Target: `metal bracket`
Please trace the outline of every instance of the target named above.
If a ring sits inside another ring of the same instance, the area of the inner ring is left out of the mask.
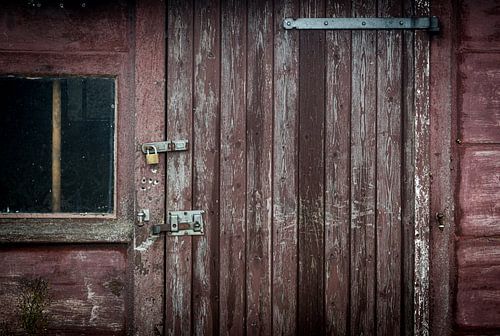
[[[181,236],[188,235],[193,236],[204,235],[204,223],[203,218],[204,210],[191,210],[189,211],[169,211],[168,214],[167,224],[153,226],[153,234],[158,234],[162,232],[167,232],[168,235],[173,236]]]
[[[320,29],[335,30],[358,30],[362,29],[375,30],[410,29],[427,30],[433,32],[439,32],[439,24],[438,19],[435,15],[431,17],[397,18],[299,18],[295,19],[291,18],[287,18],[283,20],[283,27],[286,29],[295,29],[316,30]]]
[[[189,145],[187,140],[173,140],[171,141],[156,142],[146,143],[142,144],[141,149],[144,154],[150,151],[156,150],[157,153],[165,152],[180,151],[184,151],[188,150]]]
[[[141,227],[144,225],[144,222],[148,222],[150,219],[150,213],[149,209],[141,209],[137,214],[137,225]]]

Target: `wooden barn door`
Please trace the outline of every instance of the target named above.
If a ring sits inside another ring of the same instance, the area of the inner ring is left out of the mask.
[[[428,16],[428,3],[393,0],[365,1],[232,1],[168,1],[166,11],[166,70],[165,130],[167,140],[189,139],[190,151],[166,155],[165,210],[204,209],[205,235],[200,237],[164,237],[164,334],[289,335],[349,334],[356,335],[394,335],[418,333],[427,322],[426,292],[427,252],[428,229],[414,224],[428,221],[425,196],[428,182],[426,149],[414,145],[426,137],[428,54],[428,33],[411,31],[324,30],[308,31],[285,30],[281,23],[285,17],[381,17]],[[423,261],[418,269],[414,268],[414,260]],[[415,198],[415,184],[422,198]]]

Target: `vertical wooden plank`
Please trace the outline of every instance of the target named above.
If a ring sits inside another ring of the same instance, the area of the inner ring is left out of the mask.
[[[375,285],[376,281],[375,264],[375,233],[376,219],[375,215],[376,189],[376,106],[377,83],[376,62],[376,32],[370,31],[352,31],[352,100],[351,123],[351,321],[351,334],[356,335],[366,335],[375,333]],[[353,16],[358,17],[373,17],[376,13],[375,2],[353,1]]]
[[[319,334],[324,332],[324,187],[324,155],[325,101],[325,31],[300,31],[299,68],[299,179],[299,237],[298,248],[299,252],[298,293],[298,333],[306,335],[311,334]],[[301,17],[324,17],[324,6],[322,1],[301,2]]]
[[[217,334],[218,326],[219,244],[219,143],[220,101],[219,97],[220,79],[220,1],[196,0],[194,18],[194,80],[193,105],[194,109],[193,158],[193,208],[205,210],[204,220],[206,228],[205,235],[193,240],[193,287],[192,316],[193,334],[200,335]]]
[[[150,237],[151,224],[160,224],[164,222],[164,185],[165,181],[164,158],[160,156],[160,164],[156,166],[147,166],[142,151],[136,151],[135,170],[135,184],[138,188],[136,196],[136,211],[146,208],[150,210],[151,222],[141,227],[135,227],[133,256],[134,264],[134,291],[133,302],[134,312],[133,333],[152,336],[156,334],[157,327],[161,328],[163,321],[164,265],[164,236]],[[165,115],[165,3],[154,1],[141,1],[136,3],[135,50],[135,76],[136,146],[142,143],[162,139],[164,135]]]
[[[327,334],[338,335],[347,335],[349,331],[349,304],[350,282],[349,276],[350,246],[350,130],[351,96],[351,31],[328,31],[326,37],[326,122],[325,145],[325,313]],[[328,1],[326,11],[326,17],[349,17],[351,12],[351,0],[342,1]]]
[[[53,79],[52,86],[52,186],[51,190],[52,198],[51,205],[53,213],[61,212],[61,82],[57,79]]]
[[[378,335],[400,335],[401,317],[401,183],[401,119],[402,75],[401,53],[402,31],[378,31],[377,42],[377,75],[378,79],[377,88],[377,128],[376,205],[376,280],[376,315],[377,327],[376,331]],[[378,17],[401,17],[401,3],[397,0],[378,0]]]
[[[402,198],[402,256],[403,260],[402,265],[403,269],[402,274],[402,326],[401,333],[409,336],[413,335],[414,328],[413,319],[414,314],[413,305],[413,296],[414,290],[413,286],[414,262],[414,31],[403,31],[403,53],[402,78],[403,92],[402,97],[403,103],[402,108],[402,119],[403,135],[402,143],[403,147]],[[410,17],[414,16],[414,10],[413,1],[403,1],[404,17]]]
[[[273,77],[273,5],[271,0],[261,0],[248,2],[247,79],[247,143],[246,150],[247,172],[247,217],[246,221],[247,231],[246,269],[247,275],[246,285],[247,305],[247,325],[246,330],[249,335],[270,335],[272,331],[271,297],[271,277],[272,189],[272,179],[273,117],[272,113]]]
[[[168,45],[167,60],[167,109],[166,134],[168,139],[187,139],[190,143],[192,139],[193,114],[192,109],[193,23],[193,12],[192,1],[168,1],[167,14],[167,41]],[[191,291],[192,269],[192,237],[167,237],[165,261],[165,303],[166,307],[165,326],[165,335],[185,335],[190,334],[191,326]],[[167,171],[166,206],[167,210],[177,210],[192,209],[192,151],[167,153]]]
[[[456,82],[455,34],[457,25],[455,11],[451,1],[432,1],[431,13],[438,16],[441,23],[440,35],[431,37],[431,47],[430,63],[433,69],[430,75],[430,121],[431,125],[430,134],[430,161],[431,171],[434,177],[431,181],[430,190],[431,199],[430,214],[443,213],[445,226],[443,230],[438,229],[436,221],[431,219],[430,253],[431,257],[429,278],[432,279],[429,295],[431,311],[430,316],[430,335],[448,335],[452,326],[454,300],[452,295],[455,291],[455,256],[454,183],[458,169],[453,169],[459,165],[458,147],[452,148],[458,132],[457,119],[456,86],[452,83]]]
[[[299,8],[298,1],[294,0],[275,0],[274,17],[274,121],[273,161],[273,276],[272,280],[273,328],[273,335],[296,335],[297,307],[297,248],[298,218],[297,214],[298,206],[297,200],[298,188],[298,45],[298,36],[297,32],[282,29],[282,20],[287,17],[297,17]]]
[[[246,107],[246,33],[247,14],[245,1],[229,0],[223,2],[221,7],[222,11],[221,68],[221,136],[220,141],[221,149],[220,212],[220,331],[223,335],[235,335],[244,334],[246,321],[245,307],[246,303],[245,265],[246,213]]]
[[[429,222],[430,218],[429,207],[430,172],[429,141],[429,42],[429,33],[418,30],[415,34],[415,93],[414,98],[415,112],[414,127],[415,154],[414,158],[415,174],[415,237],[414,304],[414,335],[429,335]],[[420,16],[429,16],[430,0],[416,1],[415,15]]]

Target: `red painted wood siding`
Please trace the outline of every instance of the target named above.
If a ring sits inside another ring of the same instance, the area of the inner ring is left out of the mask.
[[[75,245],[71,246],[44,246],[4,247],[0,248],[0,300],[2,308],[0,319],[1,327],[5,327],[4,322],[12,332],[21,332],[19,299],[26,289],[22,284],[26,281],[40,278],[48,282],[48,305],[45,313],[47,317],[47,328],[51,335],[91,334],[96,335],[123,335],[126,331],[125,305],[130,288],[127,283],[126,270],[127,256],[126,245],[110,246],[90,246]]]
[[[20,331],[20,320],[17,300],[23,289],[22,283],[38,278],[48,281],[49,304],[46,313],[48,318],[47,335],[126,335],[133,322],[131,317],[133,285],[131,281],[130,262],[130,245],[125,244],[130,240],[134,205],[133,180],[134,152],[133,139],[134,115],[133,110],[134,88],[131,40],[133,33],[131,2],[118,0],[105,2],[87,1],[84,7],[81,2],[63,2],[63,7],[53,1],[28,2],[4,1],[0,6],[0,74],[21,74],[31,76],[90,75],[116,77],[118,107],[116,121],[117,129],[116,214],[96,219],[87,219],[84,215],[54,219],[48,213],[37,219],[19,214],[15,220],[6,215],[0,219],[2,230],[1,240],[10,244],[0,246],[0,333],[7,327],[12,331]],[[1,164],[9,164],[9,159],[3,159]]]
[[[166,129],[167,139],[182,138],[191,140],[191,152],[168,154],[166,169],[166,210],[202,209],[206,211],[205,237],[166,237],[165,334],[202,334],[250,335],[366,334],[397,335],[413,331],[413,213],[413,166],[416,160],[423,175],[427,163],[412,156],[415,109],[427,109],[427,34],[396,31],[286,31],[281,27],[284,17],[325,17],[424,15],[427,7],[421,3],[418,7],[409,1],[233,1],[169,2],[167,8],[167,92]],[[417,127],[426,128],[423,116]],[[415,103],[413,92],[415,86],[419,89]]]
[[[457,178],[456,205],[457,242],[456,249],[457,284],[455,322],[457,330],[472,335],[489,333],[496,334],[500,333],[500,183],[500,8],[498,1],[488,0],[474,1],[470,0],[457,2],[458,17],[457,74],[457,133],[460,144],[456,144],[459,163],[459,170]]]

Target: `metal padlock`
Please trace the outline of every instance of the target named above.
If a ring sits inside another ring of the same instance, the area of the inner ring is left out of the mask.
[[[146,161],[148,165],[154,165],[159,163],[159,155],[156,147],[155,146],[151,146],[154,152],[152,153],[150,153],[150,149],[148,147],[146,154]]]

